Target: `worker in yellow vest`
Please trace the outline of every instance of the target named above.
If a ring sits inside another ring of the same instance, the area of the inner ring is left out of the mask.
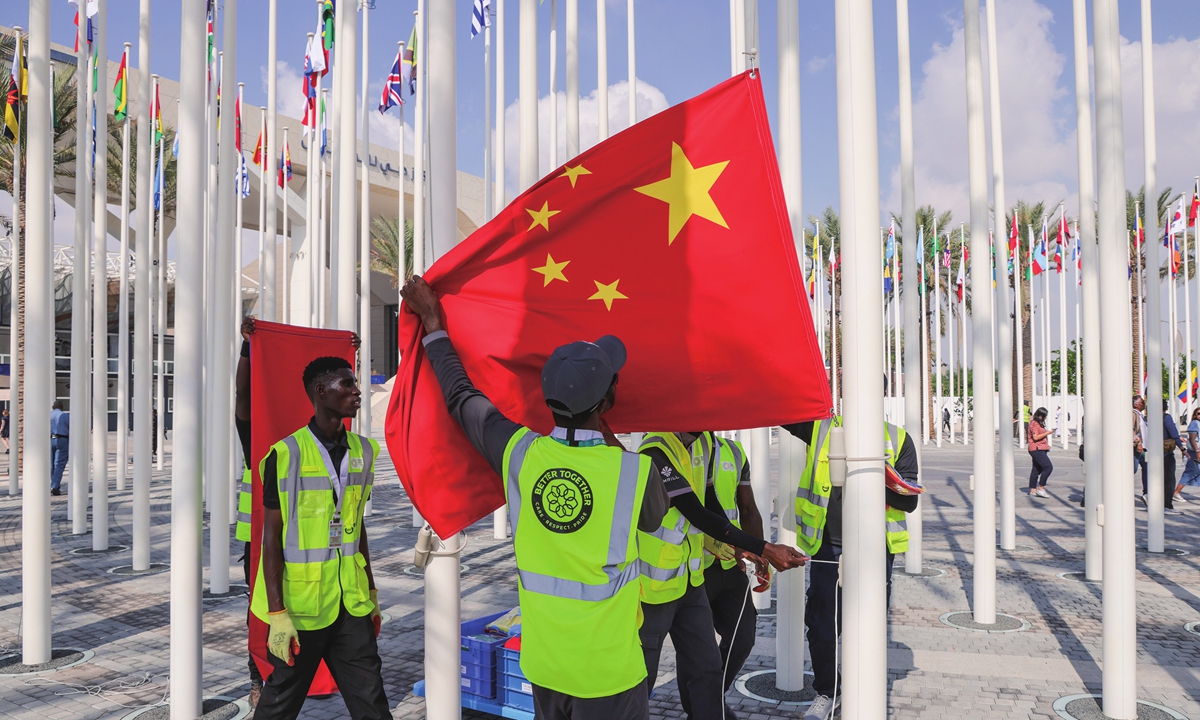
[[[358,720],[388,720],[392,718],[383,685],[377,641],[381,618],[362,513],[372,491],[378,441],[346,431],[344,421],[357,415],[362,398],[349,361],[339,357],[320,357],[304,368],[303,383],[315,411],[309,423],[274,445],[259,465],[263,486],[263,545],[251,605],[252,613],[269,624],[268,648],[273,670],[265,682],[255,715],[258,720],[294,719],[298,716],[320,663],[323,659],[339,689],[351,718]]]
[[[724,674],[723,689],[727,692],[749,656],[755,644],[757,613],[748,593],[749,580],[742,562],[741,556],[755,563],[759,583],[755,591],[766,591],[769,587],[769,569],[761,559],[742,553],[734,553],[730,547],[708,543],[703,557],[704,585],[713,616],[714,628],[720,639],[719,647]],[[707,463],[706,478],[706,507],[717,503],[731,524],[757,538],[763,538],[763,527],[751,483],[750,464],[740,442],[705,433],[714,448]]]
[[[413,277],[400,292],[408,308],[420,318],[426,334],[422,341],[452,417],[462,426],[467,437],[504,482],[512,527],[522,619],[521,667],[532,686],[535,715],[540,720],[647,720],[649,713],[647,674],[638,636],[639,586],[638,530],[654,530],[661,522],[668,504],[661,469],[649,458],[624,451],[600,417],[616,403],[617,374],[626,361],[625,345],[610,335],[591,342],[574,342],[555,349],[541,371],[542,392],[554,421],[553,431],[545,437],[505,417],[470,381],[442,324],[440,303],[435,292],[419,277]]]
[[[841,417],[816,422],[807,422],[782,427],[807,445],[806,465],[800,479],[795,504],[797,545],[815,560],[810,571],[806,603],[805,621],[814,678],[813,687],[818,695],[804,716],[804,720],[830,720],[841,703],[835,689],[839,688],[836,652],[840,630],[838,564],[841,553],[842,537],[842,488],[831,486],[829,466],[829,432],[832,427],[841,425]],[[917,495],[898,492],[890,484],[886,489],[886,537],[887,547],[886,570],[887,596],[890,605],[893,555],[907,551],[909,538],[904,515],[917,509]],[[887,461],[908,487],[919,488],[919,469],[915,445],[904,429],[885,423],[885,448]]]
[[[714,435],[705,432],[647,433],[639,450],[663,470],[663,481],[672,507],[658,528],[639,535],[639,553],[642,563],[642,593],[644,622],[639,633],[650,679],[656,678],[661,651],[666,637],[670,635],[676,654],[677,683],[684,714],[697,720],[737,720],[725,706],[721,655],[714,633],[714,622],[706,591],[703,564],[705,537],[750,553],[783,570],[804,564],[808,558],[789,546],[765,542],[733,525],[714,495],[710,500],[706,491],[708,465],[723,448],[713,445]]]

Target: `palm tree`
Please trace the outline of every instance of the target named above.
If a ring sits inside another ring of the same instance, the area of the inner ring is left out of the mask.
[[[373,246],[370,269],[391,277],[394,287],[398,287],[401,280],[401,259],[398,238],[398,218],[379,217],[374,220],[371,233]],[[406,282],[412,276],[413,238],[413,225],[411,220],[406,220],[404,231],[403,269],[403,278]]]
[[[110,197],[120,198],[121,192],[122,168],[123,122],[118,122],[110,113],[108,123],[109,141],[107,145],[107,192]],[[164,174],[164,183],[163,198],[165,215],[173,218],[175,214],[176,178],[177,162],[170,150],[163,152]],[[138,151],[136,142],[138,123],[137,119],[131,117],[130,122],[129,174],[130,198],[130,210],[136,210],[136,200],[137,182],[136,172]],[[162,141],[168,148],[172,143],[176,131],[165,127]],[[157,145],[153,146],[152,164],[157,162]],[[153,198],[153,185],[150,197]],[[157,179],[152,176],[152,183]]]

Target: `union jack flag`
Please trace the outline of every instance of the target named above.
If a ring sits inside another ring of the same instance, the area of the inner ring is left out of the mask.
[[[384,84],[379,110],[382,115],[393,106],[403,106],[402,94],[403,84],[401,73],[402,51],[398,51],[394,64]]]

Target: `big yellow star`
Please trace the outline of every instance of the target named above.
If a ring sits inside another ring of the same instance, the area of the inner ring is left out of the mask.
[[[539,225],[548,231],[549,229],[549,218],[562,212],[548,209],[548,201],[546,201],[540,210],[535,210],[531,208],[527,208],[527,212],[531,215],[532,222],[528,229],[531,230]]]
[[[590,175],[592,173],[581,165],[572,167],[570,166],[566,166],[563,173],[558,177],[567,177],[570,181],[573,189],[575,187],[578,177],[582,175]]]
[[[565,261],[556,263],[550,254],[548,254],[545,266],[531,269],[535,272],[538,272],[544,276],[544,287],[548,286],[553,280],[561,280],[565,282],[569,282],[563,273],[563,269],[568,265],[570,261]]]
[[[645,186],[634,188],[638,192],[669,204],[669,244],[672,243],[691,216],[696,215],[723,227],[729,228],[710,194],[710,190],[729,162],[720,162],[697,168],[693,166],[678,143],[672,143],[670,177]]]
[[[617,290],[619,279],[609,284],[604,284],[594,280],[597,289],[596,293],[589,297],[588,300],[603,300],[607,309],[611,311],[613,301],[617,299],[628,299],[628,297]]]

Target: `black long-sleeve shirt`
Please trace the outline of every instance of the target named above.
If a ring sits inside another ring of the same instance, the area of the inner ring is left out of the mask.
[[[823,539],[835,547],[841,547],[842,539],[842,488],[836,486],[831,489],[829,507],[828,505]],[[906,434],[905,440],[895,456],[892,466],[902,478],[911,482],[917,482],[919,477],[919,465],[915,447],[911,436]],[[886,505],[909,514],[918,507],[918,496],[901,494],[885,487]],[[815,425],[812,421],[781,426],[787,431],[808,445],[812,443]]]
[[[460,424],[472,445],[481,453],[495,471],[502,476],[503,456],[509,442],[522,426],[503,415],[488,398],[472,384],[446,332],[440,331],[428,335],[423,340],[426,352],[441,387],[450,415]],[[661,467],[654,467],[649,476],[637,528],[650,533],[659,527],[668,509],[668,500]],[[561,429],[567,442],[582,441],[601,434],[586,430]]]

